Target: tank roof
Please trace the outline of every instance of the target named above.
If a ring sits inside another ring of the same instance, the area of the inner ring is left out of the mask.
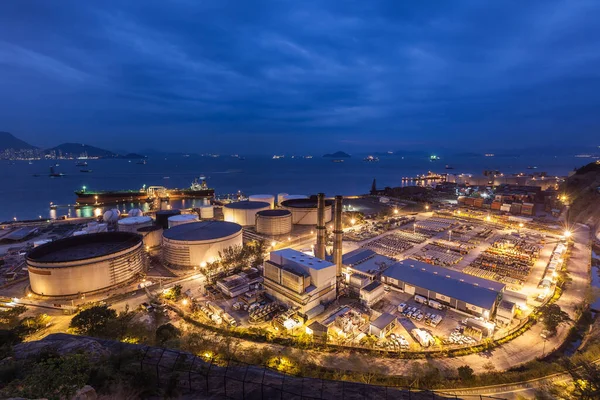
[[[34,248],[28,255],[27,259],[36,262],[46,262],[50,263],[59,262],[66,262],[84,260],[109,255],[135,246],[142,242],[142,237],[136,233],[126,232],[104,232],[99,233],[74,236],[57,240]]]
[[[260,216],[268,217],[287,216],[292,214],[289,210],[281,209],[274,209],[272,210],[266,210],[260,211],[256,214]]]
[[[204,221],[200,222],[195,222],[176,226],[164,231],[163,235],[166,239],[185,241],[197,241],[217,239],[229,236],[242,231],[241,225],[235,223],[222,221]]]
[[[151,225],[149,226],[145,226],[137,229],[138,232],[149,232],[158,230],[162,230],[162,227],[158,225]]]
[[[135,216],[131,217],[127,217],[122,219],[118,221],[118,224],[123,225],[125,225],[143,223],[151,222],[152,218],[148,216]]]
[[[291,199],[283,201],[281,205],[285,207],[296,208],[317,208],[317,203],[318,205],[317,199],[305,198],[301,198],[299,199]],[[333,201],[331,200],[325,200],[325,206],[333,206]]]
[[[239,202],[235,202],[227,204],[224,207],[232,209],[258,209],[266,207],[270,207],[270,204],[266,202],[256,201],[241,201]]]
[[[197,214],[178,214],[180,215],[176,215],[169,217],[170,222],[171,221],[180,221],[193,220],[197,220],[198,218]]]

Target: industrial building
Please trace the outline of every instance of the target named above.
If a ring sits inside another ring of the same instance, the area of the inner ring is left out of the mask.
[[[334,301],[336,297],[336,265],[292,249],[282,249],[270,253],[269,260],[264,261],[264,286],[267,293],[281,302],[295,308],[301,313],[307,313],[312,309],[321,305]]]
[[[316,199],[302,198],[290,199],[288,195],[287,199],[280,203],[281,207],[291,212],[292,216],[292,223],[299,225],[317,225],[318,203]],[[325,223],[332,221],[332,208],[333,202],[328,199],[325,203],[324,213]]]
[[[223,293],[231,298],[238,296],[247,292],[254,286],[261,282],[262,282],[262,275],[256,268],[249,268],[251,269],[227,277],[217,281],[217,286]]]
[[[256,214],[261,211],[271,209],[270,203],[259,201],[241,201],[227,204],[223,207],[224,221],[231,222],[244,226],[253,226],[256,222]]]
[[[360,289],[360,298],[361,302],[369,307],[373,306],[375,304],[383,298],[385,294],[384,285],[379,281],[373,281]]]
[[[286,235],[290,233],[292,229],[292,215],[290,211],[281,209],[275,210],[263,210],[256,213],[256,231],[261,234],[272,236]]]
[[[187,268],[200,267],[205,263],[217,261],[220,252],[232,246],[242,246],[242,227],[238,224],[230,222],[218,221],[201,221],[176,226],[163,232],[163,260],[170,265]]]
[[[343,279],[351,293],[359,293],[360,289],[380,277],[381,273],[390,266],[396,263],[394,259],[381,255],[370,249],[365,249],[359,248],[343,255],[342,260],[342,273]]]
[[[151,217],[145,216],[133,216],[118,220],[117,225],[118,231],[127,232],[137,233],[138,229],[149,226],[153,225],[153,221]]]
[[[382,281],[391,287],[412,295],[419,295],[446,305],[450,308],[488,319],[494,315],[498,303],[505,288],[504,284],[466,274],[446,268],[433,265],[410,259],[406,259],[391,266],[382,273]]]
[[[369,333],[379,338],[385,338],[396,326],[396,318],[394,315],[387,313],[383,313],[378,317],[370,323],[369,329]]]
[[[27,257],[27,264],[31,290],[37,294],[47,296],[69,296],[105,290],[131,280],[144,271],[145,265],[142,237],[136,233],[124,232],[111,232],[76,236],[71,237],[44,244],[33,249]]]

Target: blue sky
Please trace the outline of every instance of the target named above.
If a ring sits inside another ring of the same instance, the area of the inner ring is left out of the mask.
[[[561,146],[574,143],[599,145],[600,112],[600,0],[489,1],[473,0],[406,1],[248,0],[94,1],[41,1],[19,0],[0,3],[0,128],[38,145],[49,146],[66,141],[84,142],[113,149],[256,153],[395,150],[405,148],[446,148],[477,150],[528,147],[543,143]]]

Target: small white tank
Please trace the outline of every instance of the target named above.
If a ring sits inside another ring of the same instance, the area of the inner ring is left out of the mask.
[[[128,213],[128,217],[132,217],[143,216],[143,211],[138,208],[132,208]]]
[[[168,227],[171,228],[175,226],[176,226],[193,222],[197,222],[199,219],[197,215],[195,214],[180,214],[182,215],[177,215],[169,217],[168,220]]]
[[[103,214],[103,218],[104,222],[109,223],[117,223],[120,217],[120,211],[117,209],[112,209],[107,211]]]
[[[200,206],[200,217],[203,219],[210,219],[214,218],[214,207],[211,205]]]
[[[117,224],[118,227],[118,231],[124,232],[128,232],[137,233],[137,230],[143,227],[150,226],[153,224],[152,218],[148,216],[137,216],[135,217],[129,217],[119,220]]]
[[[273,209],[275,205],[275,196],[274,196],[270,194],[257,194],[253,195],[249,195],[249,200],[252,201],[265,202],[270,204],[271,209]]]

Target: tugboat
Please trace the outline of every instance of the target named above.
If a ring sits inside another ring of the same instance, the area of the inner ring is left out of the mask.
[[[379,160],[379,158],[377,157],[375,157],[371,155],[368,156],[363,159],[363,161],[372,162],[378,162]]]
[[[76,166],[81,167],[89,166],[87,165],[89,164],[85,161],[80,161],[76,163]]]
[[[59,173],[55,172],[54,167],[51,166],[50,168],[50,172],[49,176],[53,178],[56,177],[62,177],[66,174],[62,173]]]

